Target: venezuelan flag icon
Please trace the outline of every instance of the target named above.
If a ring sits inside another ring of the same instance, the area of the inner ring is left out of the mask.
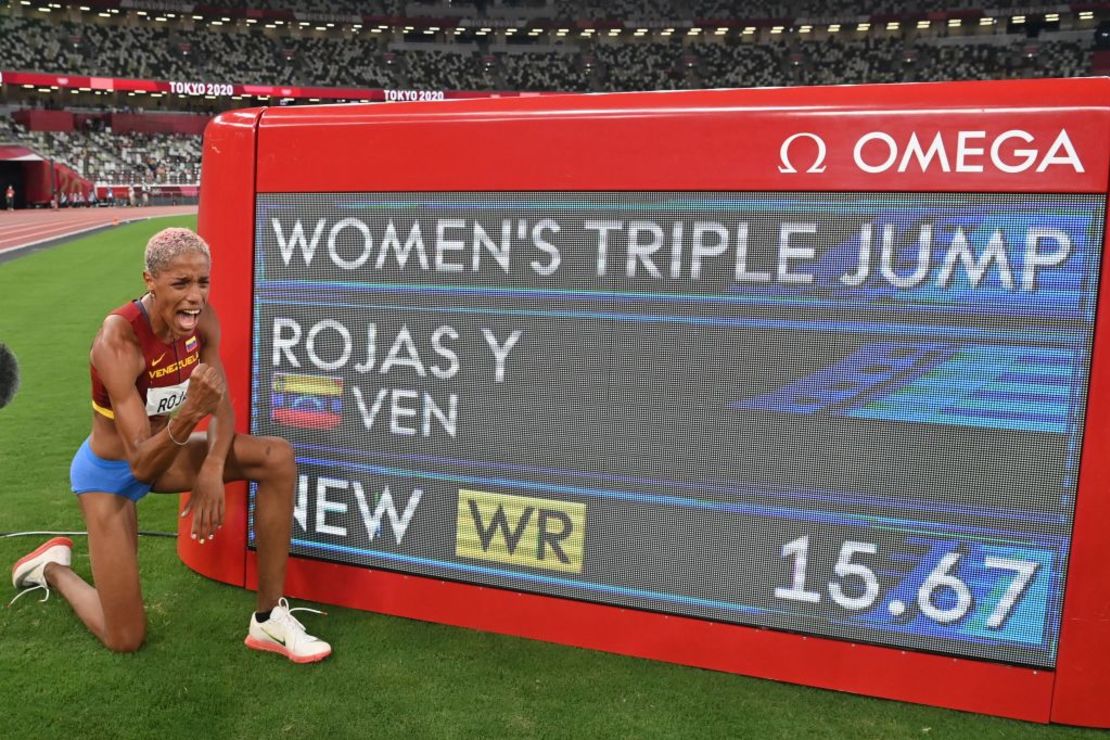
[[[186,340],[185,347],[186,352],[190,353],[196,350],[198,346],[198,342],[195,335],[190,337]]]
[[[272,379],[271,410],[271,420],[281,425],[316,430],[330,430],[338,426],[342,419],[343,378],[285,373],[275,373]]]

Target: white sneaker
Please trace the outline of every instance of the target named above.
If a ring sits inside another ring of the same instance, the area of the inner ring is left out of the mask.
[[[9,607],[23,595],[38,589],[43,589],[47,592],[41,602],[49,599],[50,589],[44,574],[45,566],[52,562],[69,567],[71,563],[72,541],[66,537],[55,537],[42,545],[16,562],[12,569],[12,582],[14,587],[22,590],[9,603]]]
[[[328,643],[306,633],[304,626],[291,613],[295,611],[307,611],[319,614],[324,614],[317,610],[306,608],[290,608],[285,598],[281,598],[278,603],[272,610],[268,620],[260,623],[252,613],[248,634],[244,641],[247,646],[253,649],[278,653],[297,663],[310,663],[322,660],[331,654],[331,647]]]

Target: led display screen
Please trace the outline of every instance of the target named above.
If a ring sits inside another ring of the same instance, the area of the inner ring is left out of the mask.
[[[1103,230],[1104,196],[886,193],[261,193],[256,200],[251,430],[293,441],[300,470],[292,549],[299,556],[690,617],[1041,667],[1054,666],[1075,497]]]

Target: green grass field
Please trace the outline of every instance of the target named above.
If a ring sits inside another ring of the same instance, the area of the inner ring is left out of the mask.
[[[137,654],[119,655],[106,651],[86,632],[59,596],[39,604],[33,594],[0,612],[0,737],[407,737],[652,737],[1045,738],[1110,737],[1109,733],[1037,725],[866,698],[330,607],[328,617],[307,616],[307,625],[334,645],[334,656],[320,665],[296,666],[279,657],[247,650],[242,644],[254,594],[201,578],[177,561],[173,539],[149,537],[140,541],[143,584],[150,624],[148,643]],[[87,349],[104,313],[141,292],[141,253],[148,235],[167,225],[194,225],[194,219],[164,219],[121,227],[0,265],[0,337],[19,357],[24,383],[12,404],[0,412],[0,531],[84,529],[67,481],[70,457],[89,430]],[[139,505],[140,529],[175,531],[176,497],[151,495]],[[5,577],[11,564],[44,537],[0,538],[0,559]],[[76,537],[74,568],[88,578],[89,566],[84,540]]]

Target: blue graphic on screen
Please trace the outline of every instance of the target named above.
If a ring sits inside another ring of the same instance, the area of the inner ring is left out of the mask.
[[[1055,665],[1084,419],[1103,232],[1105,198],[1097,195],[623,192],[619,193],[372,193],[260,195],[256,210],[252,430],[293,441],[299,468],[293,554],[370,568],[902,648],[1048,668]]]
[[[1046,348],[972,344],[919,344],[878,343],[866,346],[833,365],[791,383],[771,393],[737,402],[735,408],[793,412],[805,414],[823,412],[849,417],[1064,433],[1076,422],[1072,400],[1075,379],[1082,376],[1084,359],[1071,352]]]

